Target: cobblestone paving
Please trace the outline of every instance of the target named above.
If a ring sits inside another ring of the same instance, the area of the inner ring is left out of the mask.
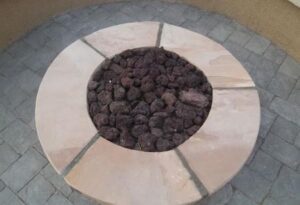
[[[0,205],[22,204],[35,205],[49,204],[62,205],[87,205],[96,203],[76,191],[71,189],[53,169],[45,157],[37,138],[34,122],[34,110],[36,93],[42,78],[50,63],[61,50],[75,40],[96,30],[112,25],[135,21],[154,20],[182,26],[205,35],[224,45],[245,67],[254,79],[261,98],[262,118],[259,136],[254,152],[248,160],[247,164],[234,179],[216,194],[199,202],[200,205],[300,205],[300,79],[300,64],[267,39],[226,17],[182,4],[172,4],[155,1],[137,1],[139,2],[116,3],[93,6],[64,13],[51,19],[28,33],[2,52],[0,58]]]

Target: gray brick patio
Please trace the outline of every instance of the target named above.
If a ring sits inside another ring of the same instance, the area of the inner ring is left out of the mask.
[[[212,196],[198,203],[200,205],[300,205],[300,199],[300,64],[267,39],[226,17],[182,4],[172,4],[155,1],[137,1],[133,3],[115,3],[93,6],[64,13],[51,19],[25,35],[0,53],[0,201],[1,205],[23,204],[34,205],[51,204],[60,205],[82,205],[97,204],[71,188],[55,172],[43,154],[36,135],[34,123],[34,110],[36,93],[42,77],[50,63],[62,49],[78,38],[105,27],[126,22],[150,20],[162,21],[182,26],[205,35],[224,45],[247,69],[255,81],[261,98],[262,114],[261,128],[255,151],[239,174],[221,190]]]

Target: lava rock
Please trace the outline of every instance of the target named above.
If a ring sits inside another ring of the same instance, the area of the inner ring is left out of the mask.
[[[149,120],[149,127],[162,127],[163,125],[164,118],[159,116],[152,116]]]
[[[141,135],[148,132],[148,130],[149,130],[147,125],[136,125],[131,129],[131,133],[133,137],[137,138]]]
[[[127,94],[127,98],[130,102],[131,101],[138,99],[141,95],[140,89],[139,89],[135,87],[131,87],[128,91]]]
[[[150,108],[151,112],[152,113],[160,111],[163,109],[165,104],[164,103],[161,99],[155,99],[151,104]]]
[[[115,102],[110,103],[109,110],[110,108],[111,113],[115,114],[122,113],[129,113],[130,110],[126,102],[127,101],[113,101]]]
[[[106,114],[102,113],[98,113],[96,116],[95,114],[94,121],[97,127],[102,127],[100,126],[107,125],[109,122],[109,116]]]
[[[106,126],[102,126],[99,130],[99,134],[106,138],[106,139],[111,140],[116,140],[118,137],[120,132],[119,131],[117,128]]]
[[[209,105],[209,101],[207,97],[204,94],[200,93],[193,89],[189,89],[188,91],[184,91],[180,92],[180,94],[179,98],[182,102],[195,106],[202,108],[204,108]]]
[[[124,115],[120,114],[122,115],[117,115],[116,118],[116,126],[117,128],[122,130],[126,128],[126,129],[131,127],[133,123],[133,118],[131,116],[127,115]]]
[[[115,86],[114,89],[114,99],[117,100],[121,100],[125,97],[126,93],[126,91],[123,87],[119,86]]]
[[[177,99],[175,95],[171,93],[167,92],[165,92],[161,97],[161,99],[163,99],[165,103],[169,106],[170,106],[174,105]]]
[[[156,147],[158,151],[167,151],[169,149],[170,145],[170,144],[169,140],[163,139],[164,138],[159,138],[156,142]]]
[[[141,102],[140,101],[132,111],[133,116],[134,115],[141,114],[147,116],[150,114],[150,107],[146,102],[142,101]]]
[[[147,151],[153,151],[155,150],[155,146],[154,145],[156,137],[150,133],[146,133],[141,135],[138,137],[138,142],[142,150]]]
[[[162,129],[156,128],[151,128],[151,134],[152,134],[157,137],[159,137],[157,138],[163,137],[164,133]]]
[[[100,92],[97,96],[98,100],[102,105],[106,105],[111,103],[112,101],[112,96],[111,92],[104,90]]]
[[[146,93],[145,93],[143,97],[144,97],[145,102],[147,102],[149,104],[153,102],[157,97],[155,93],[153,92],[148,92]]]
[[[131,78],[127,77],[123,77],[122,79],[121,77],[121,85],[126,88],[130,88],[133,84],[133,80]]]
[[[139,114],[137,114],[134,119],[134,123],[137,125],[142,124],[147,124],[148,123],[148,119],[145,115]]]
[[[95,90],[99,85],[99,83],[95,81],[91,80],[88,84],[88,90]]]
[[[93,91],[89,91],[87,97],[87,99],[89,103],[96,102],[97,100],[97,96],[96,92]]]

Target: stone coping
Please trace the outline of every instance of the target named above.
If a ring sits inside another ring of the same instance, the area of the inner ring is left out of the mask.
[[[41,84],[38,94],[36,105],[36,123],[38,135],[44,150],[49,160],[58,173],[63,174],[68,184],[85,194],[105,203],[112,204],[188,204],[198,201],[206,195],[214,193],[224,185],[241,169],[253,149],[259,131],[260,115],[260,108],[258,95],[251,77],[243,67],[224,47],[208,38],[177,26],[155,22],[138,22],[109,27],[98,31],[75,42],[62,51],[50,66]],[[197,133],[184,143],[175,149],[166,152],[150,153],[126,149],[112,143],[97,135],[97,131],[88,115],[86,95],[88,81],[94,71],[103,60],[127,49],[149,46],[162,46],[166,49],[177,53],[201,69],[206,75],[214,88],[212,108],[207,120]]]

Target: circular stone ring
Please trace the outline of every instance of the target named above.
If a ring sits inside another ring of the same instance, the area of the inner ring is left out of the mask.
[[[232,179],[242,167],[253,150],[257,138],[260,121],[260,109],[259,98],[252,79],[240,63],[225,48],[208,38],[183,28],[164,23],[154,22],[138,22],[119,25],[103,29],[76,41],[63,50],[52,63],[46,73],[40,86],[37,98],[35,116],[38,135],[44,151],[52,165],[58,173],[63,175],[68,184],[83,193],[101,202],[111,204],[189,204],[200,200],[207,195],[214,193]],[[87,110],[87,84],[94,71],[103,61],[125,50],[142,47],[154,47],[155,45],[174,52],[183,57],[203,71],[213,86],[213,98],[212,107],[207,119],[197,133],[184,143],[175,149],[164,152],[143,152],[124,148],[114,144],[99,136]]]

